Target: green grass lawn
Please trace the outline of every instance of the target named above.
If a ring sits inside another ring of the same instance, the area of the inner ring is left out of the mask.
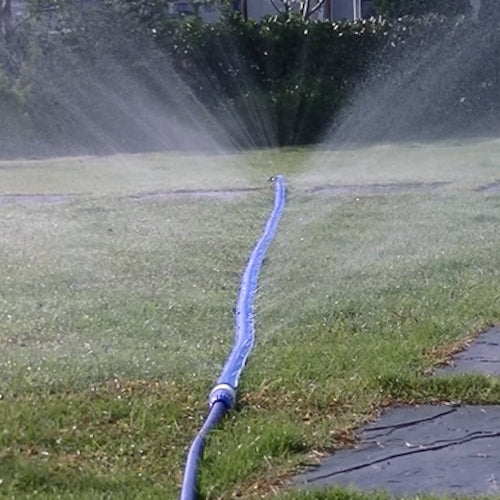
[[[500,385],[496,379],[475,376],[435,379],[428,376],[453,348],[500,319],[500,202],[498,191],[476,191],[500,178],[500,142],[488,141],[459,144],[387,145],[342,152],[303,150],[267,151],[212,157],[163,155],[0,162],[0,194],[78,194],[54,204],[42,199],[0,199],[0,498],[146,499],[178,497],[187,448],[204,419],[208,394],[232,345],[234,306],[243,267],[271,209],[273,191],[265,178],[278,172],[287,175],[290,193],[286,210],[262,271],[256,303],[257,342],[241,381],[237,407],[210,438],[201,468],[200,483],[203,498],[249,497],[274,494],[287,499],[314,498],[304,493],[286,492],[287,479],[302,465],[313,463],[321,454],[352,442],[354,429],[390,403],[436,401],[500,402]],[[390,193],[311,194],[310,187],[327,184],[358,184],[442,182],[440,187],[416,192],[400,190]],[[145,192],[260,187],[245,194],[204,197],[193,195],[138,200],[127,195]],[[320,498],[363,498],[347,490],[333,490]]]

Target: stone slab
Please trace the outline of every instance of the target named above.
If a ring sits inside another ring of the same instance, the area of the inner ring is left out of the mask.
[[[296,484],[304,488],[318,488],[335,485],[350,485],[362,490],[384,490],[393,495],[415,495],[420,493],[470,495],[500,495],[500,405],[481,406],[422,405],[396,408],[386,411],[378,421],[366,426],[361,432],[359,445],[352,449],[344,449],[335,453],[316,468],[296,478]],[[450,365],[437,371],[436,375],[452,375],[456,373],[478,373],[494,376],[500,376],[500,325],[480,335],[463,351],[455,355]]]
[[[497,326],[480,335],[463,351],[457,354],[453,357],[451,365],[437,371],[435,375],[448,375],[456,373],[479,373],[487,375],[500,376],[500,326]]]
[[[316,468],[297,477],[295,481],[301,488],[318,488],[335,485],[350,485],[363,490],[385,490],[394,495],[411,495],[422,493],[471,495],[476,494],[500,494],[500,406],[472,406],[422,405],[396,408],[386,411],[378,421],[366,426],[361,435],[360,444],[353,449],[346,449],[338,451]]]

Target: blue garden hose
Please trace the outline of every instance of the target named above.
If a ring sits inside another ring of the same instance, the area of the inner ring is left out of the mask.
[[[268,247],[274,237],[286,201],[286,186],[284,176],[278,175],[270,179],[274,184],[275,197],[273,209],[267,221],[263,232],[251,254],[242,277],[238,299],[235,312],[235,339],[233,348],[223,368],[217,384],[210,393],[209,402],[209,413],[202,428],[192,443],[187,457],[181,492],[180,500],[195,500],[197,496],[197,470],[203,451],[207,434],[224,416],[235,404],[238,381],[254,342],[255,335],[254,331],[253,300],[256,292],[258,275]]]

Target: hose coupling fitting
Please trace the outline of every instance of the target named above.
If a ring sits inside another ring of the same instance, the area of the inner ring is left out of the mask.
[[[273,183],[278,181],[279,180],[283,179],[283,176],[281,174],[277,174],[268,178],[268,181]]]
[[[210,394],[209,401],[209,407],[212,408],[216,403],[221,402],[226,406],[227,410],[229,410],[234,406],[236,398],[236,393],[234,388],[228,384],[222,383],[215,386],[212,390]]]

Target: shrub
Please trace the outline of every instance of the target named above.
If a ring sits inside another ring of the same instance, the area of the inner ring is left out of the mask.
[[[34,151],[46,144],[51,153],[137,151],[198,147],[209,147],[212,142],[246,148],[250,147],[303,144],[317,142],[335,121],[340,121],[362,89],[390,83],[403,104],[410,89],[433,91],[415,109],[428,121],[426,127],[452,116],[454,122],[474,123],[475,115],[491,114],[497,105],[499,81],[495,64],[499,44],[495,29],[482,30],[482,26],[467,20],[434,14],[387,20],[380,18],[351,23],[313,22],[290,16],[244,21],[236,15],[228,15],[216,24],[202,24],[199,19],[187,19],[181,22],[160,14],[144,19],[117,4],[90,3],[85,7],[65,1],[64,8],[55,12],[57,29],[50,31],[43,16],[26,23],[16,57],[20,64],[10,67],[9,79],[0,79],[0,122],[9,124],[2,140],[14,144],[17,138],[31,137]],[[371,128],[387,135],[394,106],[389,103],[384,113]],[[450,79],[442,68],[450,66],[447,57],[455,67],[464,68],[463,77]],[[440,59],[429,57],[439,47]],[[415,122],[412,110],[406,122]]]
[[[469,0],[375,0],[374,7],[376,14],[389,17],[394,17],[411,16],[416,17],[425,15],[431,13],[452,16],[467,14],[471,13],[471,6]]]
[[[222,116],[237,113],[251,128],[255,116],[265,117],[273,122],[275,145],[300,144],[314,142],[341,107],[369,64],[371,55],[375,53],[383,39],[382,24],[374,20],[355,23],[309,22],[293,17],[270,17],[259,22],[253,21],[244,22],[239,17],[230,17],[227,21],[213,25],[185,24],[174,31],[160,30],[159,42],[165,50],[170,51],[177,70],[195,91],[199,99]],[[254,137],[265,142],[269,138],[257,133]]]

